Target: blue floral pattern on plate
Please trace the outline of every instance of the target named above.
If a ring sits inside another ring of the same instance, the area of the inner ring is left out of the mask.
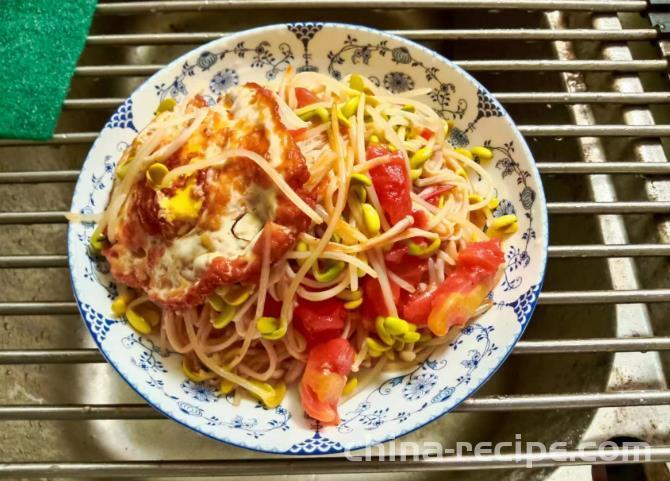
[[[234,86],[239,85],[239,77],[236,71],[232,69],[225,68],[215,75],[212,79],[209,84],[209,88],[212,93],[218,96],[223,92]]]
[[[393,423],[404,423],[427,408],[431,404],[447,402],[471,382],[473,373],[484,359],[495,354],[498,348],[491,336],[495,329],[494,326],[484,326],[478,323],[472,323],[463,329],[460,336],[447,347],[458,354],[445,359],[437,352],[409,373],[393,377],[371,392],[353,411],[346,413],[337,429],[341,432],[349,433],[359,428],[369,431],[373,431]],[[455,368],[460,370],[453,384],[439,385],[439,374],[450,365],[450,359],[457,362]],[[389,402],[388,397],[392,397],[401,402]],[[398,406],[397,410],[392,406]]]
[[[138,132],[133,122],[132,105],[132,98],[128,98],[117,110],[112,116],[106,124],[104,128],[127,128],[133,131]]]
[[[110,304],[116,290],[105,263],[97,262],[88,252],[88,239],[94,227],[87,224],[71,224],[68,233],[69,262],[73,288],[82,316],[100,350],[130,386],[163,414],[209,437],[243,447],[270,452],[301,455],[330,454],[392,439],[418,428],[454,408],[488,379],[508,354],[526,326],[537,301],[546,263],[547,221],[544,197],[538,174],[524,140],[498,102],[470,76],[441,57],[412,42],[363,27],[315,23],[297,23],[250,30],[214,41],[182,56],[145,82],[112,116],[91,149],[75,189],[71,210],[84,213],[101,212],[111,189],[115,164],[136,134],[151,120],[159,102],[169,97],[179,100],[198,91],[210,102],[230,87],[249,81],[263,82],[275,80],[289,65],[299,72],[319,71],[339,78],[356,71],[396,93],[428,86],[430,92],[424,99],[443,117],[454,122],[449,141],[458,148],[484,144],[494,152],[494,159],[481,163],[494,178],[500,203],[492,215],[518,214],[520,231],[505,243],[506,261],[505,276],[492,295],[495,307],[409,372],[380,374],[380,379],[340,406],[341,425],[323,427],[302,415],[297,394],[291,390],[281,407],[266,409],[257,402],[244,401],[238,406],[205,383],[195,383],[183,377],[180,355],[161,351],[152,337],[136,335],[123,320],[111,317]]]

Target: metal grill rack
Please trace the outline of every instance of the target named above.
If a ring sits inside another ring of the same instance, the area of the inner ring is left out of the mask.
[[[115,478],[322,475],[324,479],[344,479],[348,473],[401,478],[411,471],[417,479],[448,479],[453,469],[469,479],[588,479],[601,468],[627,461],[625,449],[584,449],[585,442],[628,436],[651,443],[649,463],[642,468],[649,479],[669,479],[666,463],[670,461],[670,393],[666,380],[670,371],[670,287],[667,258],[670,254],[670,168],[666,145],[670,132],[668,45],[646,17],[647,1],[634,0],[302,0],[188,0],[170,1],[101,2],[54,139],[44,142],[0,140],[0,439],[0,478]],[[455,60],[493,91],[517,121],[537,159],[548,197],[551,228],[548,275],[537,314],[513,355],[483,390],[446,417],[408,438],[434,439],[447,444],[456,440],[514,440],[514,433],[542,442],[567,441],[569,448],[562,458],[541,453],[475,455],[471,453],[424,460],[353,463],[342,458],[288,459],[260,455],[214,443],[161,418],[119,380],[92,345],[80,321],[68,285],[64,217],[84,155],[112,110],[148,76],[180,53],[233,31],[268,23],[312,20],[359,22],[417,40]],[[533,470],[523,468],[528,460],[534,461]]]

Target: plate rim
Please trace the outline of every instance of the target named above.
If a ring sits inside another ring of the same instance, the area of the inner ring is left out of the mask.
[[[328,456],[376,446],[394,440],[412,433],[439,419],[454,410],[484,386],[506,361],[523,335],[534,313],[545,279],[548,256],[549,218],[544,188],[535,159],[524,137],[507,111],[493,94],[469,73],[454,62],[437,52],[409,39],[377,29],[361,25],[339,22],[316,22],[296,22],[276,23],[243,30],[218,38],[189,50],[165,65],[149,77],[130,94],[110,116],[110,119],[131,98],[137,93],[150,87],[151,82],[165,71],[173,68],[195,53],[216,46],[222,42],[235,41],[247,36],[275,30],[283,30],[292,25],[314,24],[322,27],[365,32],[406,45],[418,50],[455,70],[471,84],[481,89],[495,101],[503,115],[501,116],[511,129],[529,162],[527,168],[537,182],[536,200],[540,207],[539,217],[542,241],[540,250],[541,258],[536,263],[538,270],[536,286],[538,295],[532,303],[526,317],[526,322],[521,324],[518,333],[494,367],[481,378],[476,386],[469,389],[467,394],[452,406],[409,429],[396,434],[383,435],[382,439],[355,445],[342,446],[322,453],[291,452],[289,447],[284,451],[254,446],[231,438],[227,439],[208,433],[175,417],[164,409],[158,406],[146,395],[137,388],[120,369],[104,349],[97,336],[91,332],[73,276],[73,251],[71,247],[72,223],[68,224],[66,242],[68,258],[68,273],[77,308],[86,328],[105,360],[131,389],[137,394],[153,409],[159,412],[167,419],[177,423],[200,435],[232,446],[266,454],[278,454],[302,457]],[[90,153],[101,139],[103,127],[90,148],[82,165],[82,171],[89,158]],[[73,209],[80,182],[78,177],[73,193],[70,211]]]

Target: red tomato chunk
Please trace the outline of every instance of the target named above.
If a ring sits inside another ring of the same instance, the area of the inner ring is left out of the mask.
[[[338,424],[340,420],[337,408],[355,357],[355,351],[346,339],[336,338],[314,346],[309,353],[307,363],[300,385],[301,402],[305,411],[309,416],[326,424]]]
[[[294,310],[293,321],[297,330],[303,335],[310,346],[340,336],[344,327],[346,318],[346,310],[344,309],[343,302],[336,298],[331,298],[323,301],[313,302],[298,297],[298,303]]]
[[[368,160],[387,155],[391,155],[390,161],[370,169],[370,175],[382,208],[388,220],[392,225],[398,222],[408,215],[412,215],[412,205],[410,195],[410,182],[405,161],[399,153],[390,154],[386,147],[379,145],[368,146],[366,156]]]
[[[315,95],[309,90],[305,88],[301,87],[295,88],[295,92],[297,103],[298,108],[301,108],[317,102],[319,101],[319,98]]]

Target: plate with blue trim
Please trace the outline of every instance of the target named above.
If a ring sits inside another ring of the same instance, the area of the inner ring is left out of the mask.
[[[68,233],[68,252],[72,285],[82,317],[101,352],[124,380],[153,407],[171,419],[206,436],[237,446],[276,454],[321,455],[352,450],[391,440],[417,429],[451,411],[486,382],[508,356],[526,328],[538,299],[546,266],[548,230],[546,204],[538,171],[523,137],[499,102],[475,79],[447,59],[414,42],[365,27],[330,23],[294,23],[268,26],[236,33],[204,45],[178,58],[147,80],[111,116],[88,154],[75,188],[71,212],[94,214],[104,210],[112,185],[115,168],[124,150],[153,117],[158,105],[166,98],[183,99],[195,91],[215,99],[229,88],[251,81],[265,83],[278,77],[290,66],[297,71],[323,72],[337,79],[358,72],[393,93],[422,88],[430,89],[421,99],[452,124],[449,140],[454,147],[486,146],[494,157],[481,164],[493,178],[499,203],[491,214],[496,217],[515,213],[520,228],[504,242],[505,264],[501,280],[490,295],[494,307],[461,330],[460,334],[410,371],[385,373],[340,406],[341,424],[324,427],[304,416],[296,391],[292,389],[279,407],[269,409],[247,399],[238,405],[207,385],[184,378],[179,354],[160,352],[156,338],[137,334],[126,322],[111,315],[111,304],[117,289],[109,274],[109,267],[89,253],[88,244],[94,225],[71,222]]]

